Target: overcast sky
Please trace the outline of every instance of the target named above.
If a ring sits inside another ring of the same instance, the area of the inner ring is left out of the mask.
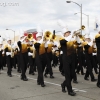
[[[74,15],[74,13],[80,12],[80,7],[73,3],[68,4],[67,2],[66,4],[66,0],[0,0],[0,34],[9,34],[13,36],[13,32],[11,31],[5,31],[6,28],[12,29],[16,31],[16,35],[18,34],[18,30],[21,29],[25,30],[37,27],[39,25],[40,25],[42,29],[56,29],[54,30],[59,31],[62,29],[58,26],[57,21],[59,19],[60,19],[64,21],[67,25],[70,30],[80,29],[80,13],[76,14],[78,15]],[[93,34],[94,26],[95,17],[98,17],[100,14],[100,1],[98,0],[72,0],[75,2],[82,4],[83,9],[83,13],[89,15],[89,24],[90,30]],[[83,26],[84,24],[87,28],[87,16],[83,15]]]

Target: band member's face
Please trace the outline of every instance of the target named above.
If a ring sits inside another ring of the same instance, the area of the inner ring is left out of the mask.
[[[68,37],[70,34],[70,32],[66,32],[64,35],[64,37]]]
[[[7,43],[11,45],[11,40],[6,41],[9,42]]]
[[[85,41],[90,42],[91,42],[91,39],[90,38],[86,38]]]
[[[25,37],[23,36],[21,37],[19,38],[22,39]]]
[[[0,44],[0,49],[2,46],[2,44]]]
[[[42,38],[42,36],[38,36],[37,39],[37,41],[40,41]]]

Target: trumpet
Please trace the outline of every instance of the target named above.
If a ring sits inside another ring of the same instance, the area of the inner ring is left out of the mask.
[[[85,35],[82,35],[80,31],[82,29],[78,29],[80,30],[74,31],[74,32],[72,36],[72,37],[77,36],[75,37],[79,36],[80,40],[84,40],[83,41],[85,40]]]

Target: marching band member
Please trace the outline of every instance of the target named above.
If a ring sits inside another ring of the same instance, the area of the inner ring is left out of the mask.
[[[97,87],[99,87],[100,89],[100,27],[98,33],[95,37],[95,40],[97,48],[97,58],[99,66],[99,72],[98,76]]]
[[[81,70],[81,75],[84,75],[83,64],[83,47],[82,43],[84,40],[82,38],[82,41],[79,37],[78,35],[76,39],[77,41],[77,53],[79,65],[77,67],[77,71],[76,71],[78,75]]]
[[[7,65],[8,70],[7,73],[9,77],[12,77],[11,71],[12,69],[12,57],[14,57],[13,49],[12,44],[12,42],[10,38],[8,36],[7,40],[7,44],[4,46],[6,55],[6,60],[7,62],[6,61]]]
[[[59,55],[60,53],[58,52],[60,52],[58,48],[59,47],[59,43],[56,41],[54,41],[54,46],[52,48],[53,60],[53,64],[51,65],[55,67],[56,65],[57,67]]]
[[[24,81],[28,81],[28,80],[25,73],[26,73],[28,60],[28,49],[27,51],[28,44],[26,40],[26,36],[25,38],[24,33],[21,33],[20,35],[20,39],[17,43],[20,50],[19,58],[20,58],[21,74],[21,79]]]
[[[63,28],[62,32],[63,36],[64,39],[61,39],[60,41],[61,49],[63,53],[62,57],[63,65],[64,72],[65,76],[65,80],[64,81],[61,85],[62,89],[62,92],[66,92],[65,88],[67,85],[68,94],[72,96],[75,96],[76,94],[72,89],[71,80],[72,80],[74,76],[75,68],[73,68],[73,64],[72,66],[74,60],[73,55],[74,49],[74,45],[72,41],[71,42],[72,35],[70,31],[68,29],[64,28]]]
[[[15,42],[14,45],[14,58],[15,56],[14,60],[14,64],[16,67],[16,59],[17,61],[17,68],[18,66],[17,72],[20,73],[21,73],[20,58],[20,50],[17,44],[17,42]]]
[[[52,58],[52,48],[54,45],[52,40],[51,39],[47,40],[49,39],[45,40],[47,41],[47,46],[48,44],[46,51],[46,57],[47,65],[44,76],[47,77],[48,72],[50,74],[50,78],[54,78],[51,64]],[[48,35],[52,34],[50,31],[47,31],[43,33],[45,34],[48,33],[46,34],[51,33]],[[50,39],[50,36],[49,37]]]
[[[93,74],[92,69],[92,56],[93,48],[92,44],[93,46],[93,41],[90,37],[89,34],[86,34],[85,38],[85,42],[83,42],[83,44],[85,51],[84,50],[85,54],[86,63],[87,67],[86,72],[84,79],[86,80],[90,80],[88,79],[89,75],[91,76],[91,80],[92,82],[96,81],[96,80]]]
[[[34,67],[35,59],[35,49],[33,43],[36,41],[32,39],[31,41],[30,39],[30,46],[28,48],[28,58],[30,69],[29,70],[29,74],[34,75],[35,75],[34,71],[35,71]]]
[[[41,29],[39,28],[37,28],[37,32],[39,33],[36,34],[36,38],[37,40],[34,44],[34,45],[36,52],[35,57],[35,61],[37,68],[38,74],[37,81],[37,85],[41,85],[41,87],[45,87],[44,81],[43,74],[46,64],[46,58],[45,51],[46,53],[47,44],[44,43],[44,38],[43,37],[45,36],[42,35],[43,33]]]

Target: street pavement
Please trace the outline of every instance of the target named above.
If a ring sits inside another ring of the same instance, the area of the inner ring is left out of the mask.
[[[73,96],[68,95],[68,92],[64,93],[62,93],[60,84],[64,81],[64,78],[60,73],[58,69],[58,67],[54,68],[53,69],[55,78],[54,79],[50,79],[48,74],[48,78],[44,78],[46,86],[44,88],[38,85],[37,84],[37,73],[36,71],[35,75],[29,75],[27,69],[27,74],[26,74],[29,80],[27,81],[22,81],[20,78],[20,73],[17,73],[17,70],[15,69],[12,70],[12,73],[13,77],[8,77],[7,74],[7,70],[4,66],[4,70],[1,71],[0,78],[0,100],[100,100],[100,87],[99,89],[96,85],[96,82],[91,82],[91,78],[89,81],[84,80],[84,76],[82,75],[77,75],[79,84],[76,84],[72,82],[73,90],[76,91],[77,95],[73,97]],[[95,73],[95,77],[97,78],[97,76]]]

